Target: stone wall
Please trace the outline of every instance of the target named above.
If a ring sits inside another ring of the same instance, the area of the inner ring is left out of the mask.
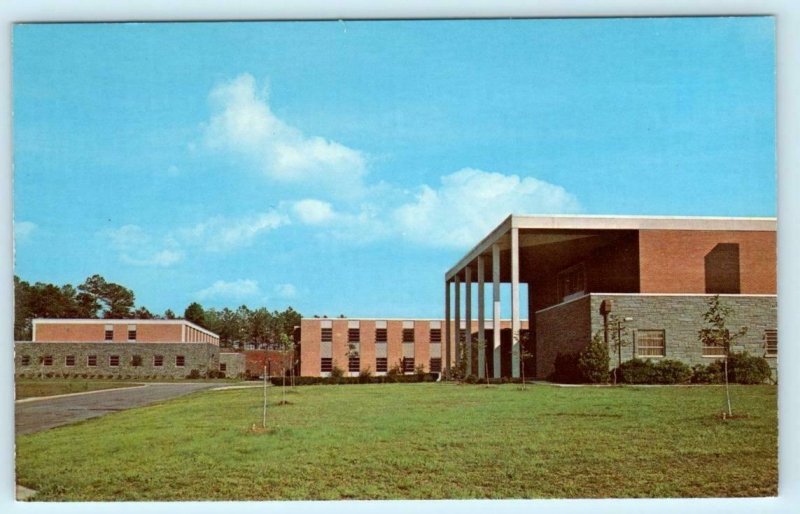
[[[209,371],[217,371],[219,367],[219,346],[207,343],[124,343],[90,342],[15,342],[15,374],[30,376],[41,374],[100,375],[104,377],[112,376],[117,377],[186,378],[194,369],[203,377]],[[112,365],[112,356],[118,356],[120,363],[116,366]],[[90,356],[96,356],[96,366],[89,365]],[[52,358],[52,365],[46,365],[44,359],[48,356]],[[161,356],[162,363],[160,367],[156,365],[156,356]],[[67,365],[68,357],[74,357],[74,365]],[[179,365],[179,357],[183,357],[183,366]],[[134,365],[134,360],[140,360],[140,365]],[[29,362],[25,365],[26,356]]]
[[[245,353],[233,352],[230,353],[224,352],[219,354],[220,370],[224,372],[227,378],[244,378],[245,374]],[[223,371],[223,364],[225,369]]]

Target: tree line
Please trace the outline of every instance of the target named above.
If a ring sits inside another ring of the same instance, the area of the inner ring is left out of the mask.
[[[154,313],[143,306],[136,306],[134,291],[121,285],[107,281],[101,275],[92,275],[77,287],[70,284],[60,286],[42,282],[30,283],[14,276],[15,302],[14,340],[31,340],[33,318],[148,319],[177,319],[176,314],[168,308],[162,315]],[[248,343],[254,343],[260,347],[277,348],[282,344],[282,335],[291,339],[295,325],[299,326],[301,315],[290,307],[282,311],[270,311],[264,307],[253,309],[243,305],[235,309],[205,309],[194,301],[184,311],[184,318],[218,334],[221,346],[242,348]]]

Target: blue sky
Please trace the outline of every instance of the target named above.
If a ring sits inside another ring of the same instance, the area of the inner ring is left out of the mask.
[[[77,284],[95,272],[135,290],[138,303],[160,313],[168,307],[180,313],[193,300],[208,306],[294,307],[305,314],[393,317],[442,316],[444,271],[509,213],[768,216],[776,214],[774,22],[770,17],[637,19],[17,25],[13,45],[15,272],[25,280]]]

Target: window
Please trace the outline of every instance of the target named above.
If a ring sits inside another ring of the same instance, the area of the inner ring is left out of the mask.
[[[414,341],[414,329],[412,328],[404,328],[402,332],[402,341],[405,343],[413,343]]]
[[[135,341],[137,338],[137,330],[136,325],[128,325],[128,340],[131,341]]]
[[[377,358],[376,359],[376,372],[387,372],[388,366],[388,359],[384,357],[379,357]]]
[[[440,343],[441,341],[441,329],[439,328],[432,328],[434,329],[430,329],[430,342],[433,343]]]
[[[87,358],[87,365],[93,367],[97,366],[97,356],[95,355],[89,355]]]
[[[104,330],[104,340],[107,341],[112,341],[113,339],[113,325],[105,325]]]
[[[405,357],[407,358],[403,358],[403,372],[406,373],[413,373],[414,371],[414,358],[413,358]]]
[[[570,267],[558,273],[557,279],[559,298],[563,301],[578,297],[584,294],[586,290],[586,276],[584,263],[581,263]]]
[[[118,367],[120,362],[120,358],[119,355],[110,355],[109,358],[109,365],[111,366]]]
[[[46,355],[42,357],[42,362],[44,366],[52,366],[53,364],[53,357],[50,355]]]
[[[332,370],[332,358],[321,358],[321,372],[331,372]]]
[[[387,329],[385,328],[379,328],[375,330],[377,331],[375,336],[376,342],[387,342],[388,338]]]
[[[66,356],[65,357],[65,366],[75,366],[75,364],[76,360],[74,355],[68,355]]]
[[[348,370],[351,372],[359,372],[360,370],[360,358],[357,356],[351,356],[348,360]]]
[[[20,359],[20,365],[23,366],[29,366],[30,364],[30,356],[28,355],[22,355]]]
[[[702,349],[702,355],[705,357],[725,357],[725,348],[720,345],[704,345]]]
[[[154,358],[153,363],[154,367],[163,367],[164,359],[163,355],[154,355],[153,360]]]
[[[636,353],[638,357],[660,357],[665,356],[665,330],[637,330],[635,333]]]
[[[185,365],[185,356],[181,355],[177,355],[176,358],[175,365],[178,367],[184,367]]]
[[[764,334],[765,354],[768,357],[776,357],[778,353],[778,335],[776,329],[767,329]]]
[[[351,328],[349,329],[348,330],[348,342],[359,342],[360,340],[360,329],[358,328]]]
[[[131,364],[133,367],[137,367],[142,366],[143,360],[141,356],[142,355],[133,355],[131,359]]]
[[[227,369],[227,364],[225,363],[220,363],[219,368],[221,372],[225,372]]]
[[[441,358],[431,358],[430,361],[430,371],[433,372],[441,372]]]
[[[332,342],[332,328],[321,328],[321,341],[324,342]]]

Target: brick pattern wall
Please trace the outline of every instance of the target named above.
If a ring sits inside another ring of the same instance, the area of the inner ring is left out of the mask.
[[[624,324],[628,328],[627,339],[633,341],[632,331],[638,329],[656,329],[665,331],[665,358],[679,360],[691,365],[698,364],[708,364],[718,359],[713,357],[703,357],[702,346],[698,339],[698,331],[705,326],[702,315],[709,309],[707,303],[711,295],[676,295],[672,296],[646,295],[615,295],[591,294],[591,333],[603,329],[603,317],[600,313],[600,304],[605,299],[612,299],[614,303],[612,313],[620,318],[629,317],[634,319]],[[738,340],[732,351],[748,351],[751,355],[765,356],[764,341],[764,330],[777,328],[777,298],[773,296],[762,296],[720,295],[721,301],[733,309],[733,313],[727,321],[727,327],[734,331],[743,326],[749,327],[747,334]],[[634,349],[632,343],[622,348],[622,362],[634,357]],[[768,361],[773,368],[777,368],[777,358],[769,356]],[[612,355],[611,364],[616,367],[617,357]]]
[[[144,343],[82,342],[15,342],[15,370],[16,374],[59,373],[131,377],[185,378],[194,368],[203,376],[210,370],[219,370],[219,349],[216,345],[205,343]],[[40,359],[46,356],[52,356],[54,363],[50,366],[44,366]],[[97,355],[97,366],[88,366],[88,355]],[[110,366],[110,355],[119,355],[119,366]],[[154,366],[154,358],[157,355],[163,356],[163,366]],[[75,366],[66,366],[66,356],[75,356]],[[133,355],[141,356],[141,366],[132,366]],[[184,358],[184,367],[176,366],[176,358],[181,354]],[[28,356],[31,363],[27,366],[22,366],[23,356]]]
[[[105,325],[111,325],[114,342],[128,342],[128,326],[133,324],[136,328],[136,342],[204,342],[219,345],[219,338],[201,331],[180,320],[169,323],[143,323],[139,320],[107,320],[99,319],[88,322],[76,323],[72,322],[56,323],[36,323],[34,340],[38,342],[92,342],[105,340]]]
[[[536,367],[535,377],[543,379],[553,372],[555,359],[558,353],[579,352],[591,341],[590,296],[586,296],[564,304],[535,313]]]

